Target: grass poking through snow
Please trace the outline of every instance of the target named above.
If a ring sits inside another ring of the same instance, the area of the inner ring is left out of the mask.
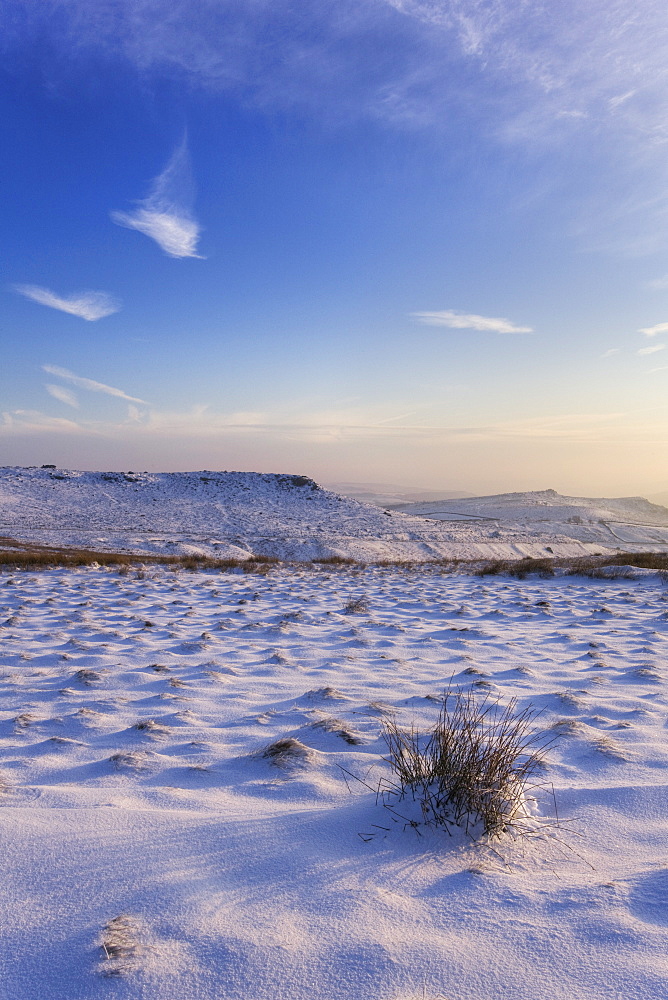
[[[388,760],[395,779],[391,787],[402,799],[409,796],[419,803],[424,823],[440,827],[460,826],[470,835],[486,834],[497,838],[517,819],[525,815],[525,798],[535,776],[541,770],[550,739],[533,727],[535,713],[530,708],[518,712],[514,698],[504,709],[495,701],[458,690],[447,690],[437,722],[431,731],[422,733],[415,729],[403,729],[392,719],[383,719],[383,733],[388,749]]]

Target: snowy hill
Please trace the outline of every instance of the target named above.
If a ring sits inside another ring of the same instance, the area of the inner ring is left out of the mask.
[[[419,503],[393,513],[322,488],[305,476],[235,472],[133,473],[72,471],[54,468],[0,468],[0,534],[25,542],[151,553],[198,554],[243,558],[255,554],[290,559],[307,559],[340,556],[363,560],[456,558],[461,559],[573,556],[624,549],[658,548],[668,540],[668,511],[643,501],[572,501],[551,492],[447,501],[447,519],[443,521],[443,504]],[[635,503],[635,535],[622,525],[627,509],[595,506]],[[606,527],[595,524],[605,514]],[[588,519],[586,524],[575,523],[575,518]],[[639,522],[652,520],[647,530]]]
[[[394,509],[416,516],[450,522],[474,519],[494,522],[505,527],[534,527],[548,533],[555,532],[584,542],[595,543],[631,551],[647,548],[664,551],[668,546],[668,508],[653,503],[642,497],[614,498],[589,498],[564,496],[549,488],[544,491],[513,493],[463,499],[444,503],[415,503],[400,505]]]

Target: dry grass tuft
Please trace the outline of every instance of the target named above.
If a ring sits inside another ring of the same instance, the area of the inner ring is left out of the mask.
[[[20,730],[25,729],[35,722],[38,718],[34,714],[27,712],[18,715],[12,720],[14,723],[16,728]]]
[[[445,693],[438,719],[432,730],[424,734],[414,729],[402,729],[392,720],[383,720],[383,733],[389,752],[388,761],[396,780],[387,790],[397,792],[401,800],[409,795],[420,804],[424,823],[448,828],[452,825],[460,826],[470,835],[486,834],[497,838],[525,814],[525,795],[536,773],[542,769],[546,752],[551,742],[545,733],[533,729],[534,712],[529,708],[519,712],[514,698],[505,709],[487,697],[479,699],[472,693],[448,689]]]
[[[87,669],[79,669],[73,676],[74,679],[87,686],[91,686],[92,684],[101,680],[102,679],[101,674],[95,671]]]
[[[627,762],[633,758],[617,743],[609,737],[602,735],[591,740],[591,744],[593,749],[612,760],[620,762]]]
[[[550,729],[561,736],[584,736],[588,730],[587,726],[577,719],[560,719],[551,724]]]
[[[659,682],[661,679],[660,673],[656,670],[650,667],[640,667],[633,671],[630,675],[641,681]]]
[[[576,692],[569,690],[555,691],[552,696],[560,701],[562,706],[576,710],[581,710],[583,707],[583,702]]]
[[[111,976],[121,975],[130,971],[136,966],[140,953],[141,948],[140,944],[141,928],[136,918],[126,914],[121,914],[108,922],[103,929],[100,943],[103,953],[103,960],[102,971],[104,975]]]
[[[330,686],[326,686],[321,688],[306,690],[304,697],[311,699],[344,700],[345,700],[346,696],[335,688]]]
[[[130,770],[140,771],[145,770],[149,767],[153,756],[145,751],[130,751],[128,752],[118,752],[109,757],[109,761],[114,764],[116,768],[121,769],[126,768]]]
[[[315,752],[310,748],[294,737],[286,737],[275,741],[267,746],[260,752],[262,757],[270,761],[273,765],[284,768],[289,768],[297,766],[305,766],[313,761]]]
[[[168,735],[170,732],[169,728],[149,718],[139,720],[131,727],[135,730],[154,737],[159,737]]]
[[[326,717],[311,724],[311,728],[333,734],[341,738],[349,745],[361,745],[364,741],[347,726],[345,722],[340,719],[332,717]]]
[[[370,604],[367,595],[360,595],[360,596],[349,599],[344,606],[341,613],[348,614],[365,614],[369,612],[370,608]]]

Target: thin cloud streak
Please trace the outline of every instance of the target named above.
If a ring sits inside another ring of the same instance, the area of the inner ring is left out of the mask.
[[[185,138],[174,152],[162,173],[153,180],[148,198],[137,203],[139,207],[133,212],[113,211],[109,214],[113,222],[126,228],[137,230],[155,241],[167,255],[175,258],[200,257],[196,251],[200,233],[200,227],[191,211],[192,185],[190,162]]]
[[[668,323],[661,323],[654,326],[646,328],[642,328],[637,331],[648,337],[652,337],[660,334],[668,332]]]
[[[118,312],[121,307],[120,301],[107,293],[96,291],[86,291],[74,293],[69,296],[60,296],[49,289],[41,286],[26,284],[15,284],[14,290],[25,297],[45,306],[79,317],[87,321],[96,321]]]
[[[64,387],[52,384],[47,384],[46,388],[49,394],[61,402],[76,409],[79,409],[79,403],[74,393],[70,390]]]
[[[469,329],[486,332],[495,332],[501,334],[520,334],[533,333],[534,328],[519,326],[507,319],[486,317],[475,314],[461,314],[451,310],[429,312],[415,312],[410,315],[425,325],[444,327],[455,329]]]
[[[84,377],[78,376],[66,369],[56,366],[46,364],[42,366],[42,370],[70,382],[80,388],[95,392],[106,394],[115,397],[120,398],[132,403],[139,403],[144,405],[148,405],[146,401],[140,398],[130,396],[120,389]]]
[[[664,344],[660,344],[638,349],[637,354],[641,356],[650,355],[665,349],[666,345]]]
[[[643,435],[666,440],[666,429],[663,420],[638,420],[623,412],[566,414],[475,425],[390,425],[369,420],[369,414],[353,411],[304,413],[300,418],[286,420],[283,415],[257,412],[216,413],[199,404],[186,412],[155,411],[148,414],[130,413],[133,442],[145,441],[148,447],[161,442],[216,441],[239,438],[252,442],[261,440],[334,443],[344,441],[372,443],[385,441],[437,445],[448,442],[524,440],[600,441],[643,440]],[[41,430],[59,430],[64,427],[83,436],[91,434],[113,440],[127,440],[129,421],[65,421],[33,411],[16,410],[5,414],[0,433],[8,436]]]
[[[645,283],[645,287],[657,291],[668,290],[668,274],[659,278],[650,280]]]

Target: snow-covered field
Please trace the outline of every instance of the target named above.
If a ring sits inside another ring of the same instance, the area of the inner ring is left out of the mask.
[[[627,546],[609,531],[580,538],[564,518],[562,523],[555,517],[548,524],[475,517],[445,521],[382,509],[324,489],[304,476],[225,472],[151,473],[103,473],[44,468],[39,469],[5,468],[0,469],[0,534],[29,543],[145,553],[198,554],[227,558],[248,558],[251,554],[298,560],[339,556],[365,561],[457,559],[465,560],[555,556],[568,557],[615,552]],[[630,548],[658,548],[653,540]]]
[[[0,574],[0,775],[1,983],[10,1000],[398,1000],[443,997],[453,1000],[654,1000],[668,996],[667,676],[668,590],[655,574],[629,580],[475,578],[431,569],[274,567],[266,575],[174,572],[162,568],[126,573],[94,568]],[[382,718],[429,727],[451,676],[460,687],[544,711],[539,723],[559,736],[531,808],[533,835],[483,845],[436,830],[406,826],[378,802],[372,788],[388,773]],[[295,736],[307,748],[287,767],[261,754],[269,743]],[[360,612],[344,611],[349,601],[365,596]]]

